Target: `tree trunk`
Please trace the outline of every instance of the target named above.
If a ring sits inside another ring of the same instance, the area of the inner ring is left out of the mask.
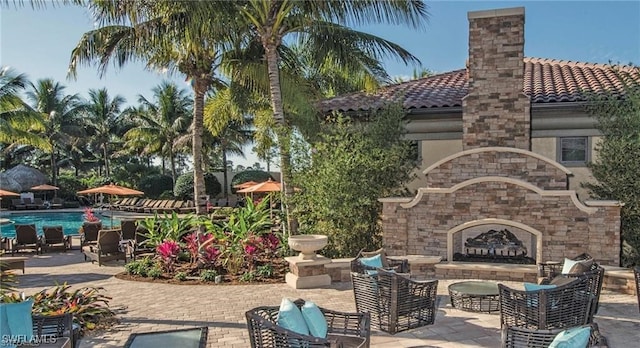
[[[204,97],[208,87],[204,79],[197,76],[193,76],[194,90],[194,112],[192,132],[192,149],[194,172],[194,203],[197,215],[204,215],[207,211],[205,197],[204,173],[202,167],[202,143],[203,121]]]
[[[224,146],[220,149],[222,150],[223,172],[223,190],[224,196],[228,203],[228,179],[226,162],[227,160],[226,148]]]
[[[51,158],[50,162],[51,166],[52,178],[51,176],[52,184],[53,186],[57,185],[57,177],[56,162],[56,156],[55,145],[51,141],[50,144],[52,147]]]
[[[110,171],[108,157],[108,142],[105,142],[103,146],[103,153],[105,165],[105,176],[108,177],[110,176]]]
[[[284,192],[283,203],[284,210],[287,218],[287,230],[290,235],[294,235],[298,233],[298,224],[297,220],[293,214],[294,208],[291,198],[294,192],[291,183],[291,167],[290,150],[291,132],[285,121],[278,66],[279,56],[277,50],[277,46],[274,42],[273,44],[265,44],[265,51],[268,67],[268,73],[270,89],[271,104],[276,124],[276,130],[281,159],[281,177],[282,187]]]
[[[173,152],[171,152],[170,155],[171,174],[172,178],[172,182],[175,186],[176,177],[175,160],[175,156]]]

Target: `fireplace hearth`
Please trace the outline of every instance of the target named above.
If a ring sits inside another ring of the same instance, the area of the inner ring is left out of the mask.
[[[527,249],[519,239],[511,232],[507,229],[497,230],[492,229],[473,238],[468,238],[464,244],[464,253],[459,252],[454,254],[454,261],[479,262],[506,263],[529,264],[536,264],[535,259],[527,256]]]

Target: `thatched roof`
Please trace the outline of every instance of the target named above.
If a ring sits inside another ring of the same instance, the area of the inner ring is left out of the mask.
[[[22,190],[21,186],[16,180],[9,176],[5,173],[0,173],[0,189],[3,189],[9,191],[18,193]]]
[[[31,187],[47,183],[48,177],[44,174],[35,168],[23,165],[20,164],[4,172],[4,174],[14,180],[19,184],[21,188],[18,192],[23,191],[28,191]]]

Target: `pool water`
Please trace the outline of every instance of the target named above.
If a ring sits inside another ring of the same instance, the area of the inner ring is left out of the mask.
[[[78,230],[83,224],[83,212],[48,212],[46,213],[11,214],[2,217],[9,219],[12,223],[0,225],[0,234],[4,237],[15,237],[15,229],[14,224],[35,224],[38,234],[41,235],[43,226],[63,226],[63,231],[65,235],[69,235],[78,234]],[[111,222],[110,218],[95,214],[95,216],[101,219],[103,225],[110,226]],[[121,222],[117,219],[113,219],[113,225],[118,226]]]

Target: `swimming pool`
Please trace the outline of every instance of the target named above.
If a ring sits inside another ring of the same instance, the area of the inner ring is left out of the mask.
[[[0,234],[4,237],[15,237],[15,229],[14,224],[35,224],[38,234],[41,235],[43,226],[63,226],[64,235],[69,235],[78,234],[79,229],[83,223],[83,212],[48,212],[44,213],[16,213],[2,216],[14,222],[13,223],[0,225]],[[110,218],[96,214],[96,217],[100,218],[104,225],[109,226],[111,222]],[[120,224],[119,219],[113,219],[113,225],[116,226]]]

